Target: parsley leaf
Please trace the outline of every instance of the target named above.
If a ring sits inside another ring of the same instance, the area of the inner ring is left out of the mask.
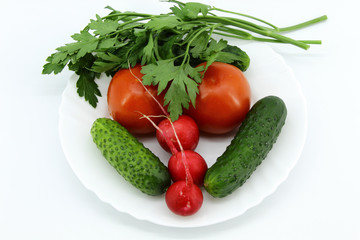
[[[117,21],[111,20],[108,19],[104,20],[98,15],[96,15],[96,19],[98,20],[91,20],[91,21],[88,26],[91,30],[94,30],[94,34],[97,35],[106,35],[110,33],[115,32],[119,26],[119,24]]]
[[[179,4],[178,7],[176,6],[169,8],[172,10],[173,14],[180,18],[185,20],[189,20],[196,19],[200,13],[205,17],[211,7],[208,5],[196,2],[190,2],[183,4]]]
[[[76,84],[77,92],[80,97],[84,97],[85,101],[88,101],[91,106],[96,107],[98,100],[97,96],[101,97],[101,93],[98,88],[98,86],[95,82],[95,78],[99,78],[99,74],[93,71],[89,70],[94,63],[96,58],[90,53],[89,53],[84,56],[76,61],[69,64],[69,69],[75,72],[79,77]]]
[[[204,16],[206,16],[211,6],[196,2],[189,2],[185,4],[182,10],[185,14],[183,14],[191,19],[193,19],[197,18],[198,14],[200,13]]]
[[[50,63],[46,63],[43,67],[42,74],[50,74],[52,73],[57,74],[61,72],[65,66],[65,65],[56,64]]]
[[[198,38],[196,38],[192,41],[191,46],[193,47],[190,51],[190,52],[194,58],[197,58],[201,56],[208,46],[209,36],[210,35],[206,32],[202,32],[201,34],[196,37]]]
[[[168,110],[170,113],[170,119],[175,120],[183,113],[183,108],[188,109],[190,101],[195,106],[196,97],[199,91],[198,89],[198,85],[201,81],[200,72],[204,69],[201,67],[194,68],[189,65],[185,65],[175,66],[174,60],[162,60],[155,63],[144,66],[140,72],[144,74],[143,79],[143,83],[146,85],[158,85],[158,95],[167,88],[164,105],[168,105]]]
[[[239,68],[240,70],[245,71],[247,70],[250,64],[250,59],[248,55],[238,47],[236,46],[227,45],[227,47],[222,50],[221,54],[218,58],[217,61],[220,61],[228,63],[233,65]]]
[[[101,96],[101,94],[95,81],[95,73],[91,71],[89,71],[83,70],[80,74],[76,84],[78,96],[86,98],[84,99],[89,102],[91,106],[96,107],[98,100],[97,96]]]
[[[167,60],[162,60],[158,61],[155,63],[149,64],[142,67],[141,73],[144,74],[143,79],[144,86],[145,85],[158,85],[158,94],[160,94],[167,87],[168,83],[174,79],[175,75],[176,68],[175,67],[174,62],[171,58]]]
[[[43,74],[50,74],[52,73],[57,74],[63,70],[69,60],[68,54],[60,53],[62,52],[58,52],[53,54],[46,59],[48,63],[46,63],[43,67],[42,75]]]
[[[154,31],[159,31],[165,29],[172,29],[180,25],[181,23],[179,18],[175,16],[167,16],[165,15],[160,17],[151,19],[150,21],[145,24],[145,27],[153,30]]]
[[[142,55],[141,65],[145,65],[147,63],[152,61],[153,58],[154,60],[154,42],[153,37],[150,33],[149,36],[148,42],[144,48],[143,48],[142,52],[143,56]]]

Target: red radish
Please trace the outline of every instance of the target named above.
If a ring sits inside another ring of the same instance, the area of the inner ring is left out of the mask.
[[[203,202],[203,195],[199,187],[194,184],[189,185],[186,181],[182,180],[183,181],[178,181],[172,184],[168,189],[165,195],[165,200],[168,207],[172,212],[178,215],[184,216],[188,216],[192,215],[198,211],[201,207]]]
[[[190,117],[186,115],[181,115],[178,119],[172,123],[175,129],[175,131],[184,150],[195,150],[198,144],[199,140],[199,129],[195,121]],[[171,123],[168,119],[164,119],[159,123],[158,127],[162,130],[163,134],[156,130],[156,136],[158,141],[162,148],[168,152],[171,152],[169,147],[165,139],[164,135],[171,141],[172,141],[178,151],[180,151],[180,148],[174,133],[174,130]]]
[[[189,150],[185,150],[181,149],[180,153],[176,148],[172,141],[170,141],[164,134],[163,136],[164,140],[168,145],[171,151],[172,155],[169,160],[168,167],[171,177],[174,182],[181,180],[186,180],[187,176],[186,172],[186,168],[188,168],[189,173],[193,182],[198,186],[202,186],[205,174],[208,168],[207,164],[203,157],[195,151]],[[160,134],[163,134],[162,130],[147,116],[143,114],[143,117],[148,119],[149,123],[150,121]],[[177,136],[175,133],[175,139]],[[180,148],[182,147],[180,143]]]
[[[193,182],[199,186],[203,186],[204,177],[208,167],[206,162],[201,155],[193,151],[189,150],[184,150],[185,156],[186,154],[186,159],[191,176],[192,176]],[[181,180],[185,180],[186,178],[186,174],[181,154],[181,152],[179,152],[173,155],[172,155],[168,163],[168,167],[171,177],[174,182]]]
[[[175,136],[180,146],[181,152],[177,151],[173,143],[164,135],[165,140],[168,144],[173,155],[178,163],[183,165],[183,169],[181,173],[174,173],[177,174],[185,174],[185,179],[179,181],[175,181],[167,190],[165,196],[165,200],[168,207],[172,212],[179,215],[186,216],[192,215],[198,211],[201,207],[203,202],[203,197],[201,189],[195,184],[191,175],[187,158],[188,156],[190,157],[196,153],[190,150],[184,151],[179,141],[175,131]],[[162,133],[162,131],[148,116],[144,115],[142,116],[148,119],[159,132]],[[203,178],[199,181],[203,182]]]
[[[203,195],[201,189],[194,183],[189,167],[187,159],[187,155],[183,149],[175,131],[175,135],[180,147],[181,152],[177,152],[175,147],[175,152],[173,152],[173,155],[177,156],[181,161],[184,167],[185,173],[185,180],[177,181],[170,186],[167,191],[165,197],[166,203],[169,209],[174,213],[178,215],[187,216],[195,214],[201,207],[203,202]],[[172,150],[174,145],[173,145],[171,141],[168,141],[170,144]]]
[[[187,158],[193,158],[194,152],[190,150],[186,151],[191,153],[186,153],[180,141],[176,131],[175,127],[168,114],[157,100],[153,97],[149,91],[146,91],[151,95],[154,100],[160,107],[165,115],[167,121],[169,122],[180,151],[176,148],[174,143],[170,139],[167,135],[165,135],[164,131],[160,128],[147,116],[141,113],[157,130],[162,136],[168,147],[173,156],[176,156],[178,162],[181,162],[183,166],[182,174],[185,175],[185,179],[177,181],[170,186],[167,191],[165,197],[166,203],[169,209],[176,214],[184,216],[188,216],[193,214],[197,212],[201,207],[203,202],[203,197],[201,189],[195,184],[191,175]],[[143,84],[141,80],[137,78],[141,84]],[[146,89],[144,85],[142,86]]]

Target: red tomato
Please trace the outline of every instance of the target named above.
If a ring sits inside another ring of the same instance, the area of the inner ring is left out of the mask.
[[[146,91],[141,84],[131,73],[131,72],[140,79],[144,75],[140,73],[141,65],[137,64],[131,71],[128,69],[121,69],[114,75],[110,83],[107,95],[108,107],[111,117],[125,127],[130,132],[136,134],[145,134],[155,132],[155,129],[147,119],[139,119],[143,116],[138,112],[140,112],[146,115],[161,115],[163,114],[160,108],[151,96]],[[162,97],[157,97],[157,88],[153,86],[146,86],[150,93],[158,99],[162,105]],[[151,118],[157,125],[163,118]]]
[[[244,119],[250,108],[250,87],[247,80],[241,70],[234,66],[229,64],[218,62],[214,62],[207,70],[201,84],[199,86],[199,94],[196,99],[196,109],[191,106],[187,112],[197,123],[201,131],[216,134],[221,134],[229,132],[237,127]],[[204,65],[207,63],[203,63],[199,65]]]

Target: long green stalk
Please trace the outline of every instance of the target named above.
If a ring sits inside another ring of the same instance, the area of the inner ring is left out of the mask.
[[[322,16],[308,21],[302,23],[287,27],[281,28],[278,29],[278,32],[285,32],[292,31],[304,28],[314,24],[320,22],[327,20],[327,16],[325,15]]]
[[[225,25],[229,25],[243,29],[268,37],[276,39],[280,41],[281,42],[288,43],[299,47],[304,49],[308,49],[310,47],[309,45],[304,43],[285,36],[279,34],[274,31],[268,30],[264,30],[256,28],[250,25],[231,20],[227,18],[214,16],[207,16],[205,17],[199,17],[199,19],[214,23],[222,23]]]

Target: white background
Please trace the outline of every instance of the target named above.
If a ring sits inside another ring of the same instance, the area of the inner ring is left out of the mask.
[[[286,181],[270,196],[259,205],[249,210],[241,216],[223,223],[206,227],[186,229],[169,228],[138,220],[126,214],[117,212],[82,185],[70,168],[61,149],[58,132],[58,110],[61,100],[61,95],[72,72],[66,71],[56,76],[41,75],[42,65],[55,48],[71,41],[70,36],[83,28],[96,13],[104,15],[109,12],[103,9],[107,4],[121,11],[131,10],[140,12],[159,13],[167,12],[170,5],[156,0],[130,1],[111,0],[107,1],[1,0],[0,5],[0,198],[0,239],[156,239],[351,239],[360,239],[360,173],[360,159],[358,151],[360,144],[360,110],[359,106],[360,78],[358,72],[360,60],[358,7],[355,0],[332,1],[320,0],[287,1],[283,0],[224,1],[202,1],[211,5],[256,16],[270,21],[281,27],[290,25],[326,14],[330,17],[327,22],[287,35],[299,39],[322,39],[323,45],[313,46],[307,51],[288,46],[269,44],[273,49],[281,55],[292,69],[301,85],[307,101],[308,115],[308,135],[302,155]]]

